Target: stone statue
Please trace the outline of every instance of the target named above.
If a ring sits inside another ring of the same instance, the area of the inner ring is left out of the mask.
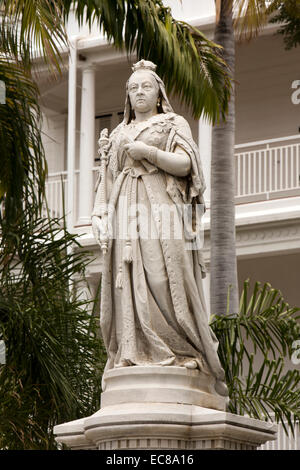
[[[104,253],[101,293],[101,330],[108,356],[104,377],[108,370],[122,367],[143,366],[177,366],[199,370],[216,378],[215,390],[219,395],[227,396],[227,389],[224,380],[224,372],[220,364],[217,353],[218,341],[209,327],[202,286],[205,269],[199,244],[199,233],[196,226],[200,208],[203,212],[203,194],[205,186],[198,149],[193,141],[190,127],[184,118],[174,113],[167,97],[164,84],[155,72],[156,66],[151,62],[142,60],[133,66],[133,72],[127,83],[124,119],[111,133],[109,137],[103,134],[99,142],[102,161],[92,219],[92,224],[94,235]],[[188,216],[184,215],[184,206],[191,209]],[[176,224],[172,224],[172,217],[177,219]]]

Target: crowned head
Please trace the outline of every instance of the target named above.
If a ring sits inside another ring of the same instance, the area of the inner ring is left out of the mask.
[[[157,66],[153,62],[142,59],[132,66],[132,73],[127,82],[126,87],[126,101],[125,105],[124,122],[129,123],[134,117],[134,108],[137,104],[132,102],[135,99],[132,95],[132,91],[135,86],[142,81],[147,85],[147,81],[149,84],[148,91],[151,85],[155,94],[155,101],[157,108],[157,113],[165,113],[173,111],[166,95],[165,87],[163,82],[157,74],[156,71]],[[141,106],[141,101],[138,106]]]

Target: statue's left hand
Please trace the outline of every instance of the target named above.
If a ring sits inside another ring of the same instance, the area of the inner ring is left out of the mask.
[[[134,141],[136,142],[129,143],[124,145],[124,149],[125,149],[129,156],[135,160],[141,160],[146,158],[149,153],[149,146],[146,144],[140,141]]]

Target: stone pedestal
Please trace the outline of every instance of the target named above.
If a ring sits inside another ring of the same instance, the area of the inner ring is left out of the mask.
[[[135,449],[254,449],[265,442],[276,438],[276,425],[232,414],[225,411],[225,399],[217,394],[214,389],[214,379],[196,370],[191,370],[181,367],[129,367],[111,370],[106,376],[106,387],[101,396],[101,409],[92,416],[56,426],[54,430],[58,442],[66,444],[70,449],[98,449],[102,450]]]
[[[184,367],[168,366],[148,366],[146,367],[138,366],[132,367],[124,367],[112,370],[107,373],[105,377],[105,390],[101,395],[101,409],[111,405],[131,403],[168,403],[196,405],[221,410],[225,410],[226,404],[226,399],[217,394],[214,388],[215,384],[215,379],[211,376],[203,373],[196,369],[191,370]]]

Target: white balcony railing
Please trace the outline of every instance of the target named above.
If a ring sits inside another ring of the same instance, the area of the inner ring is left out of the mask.
[[[67,212],[67,172],[63,171],[49,174],[46,184],[46,195],[50,216],[55,218],[57,217],[59,218],[63,216],[63,209],[65,205],[65,212]]]
[[[61,218],[63,215],[63,206],[65,209],[66,214],[71,210],[68,206],[68,202],[67,198],[68,192],[68,188],[67,171],[61,171],[63,172],[49,173],[46,184],[46,194],[49,211],[51,216],[54,217]],[[79,197],[79,170],[75,170],[74,187],[74,206],[72,209],[74,215],[74,221],[75,223],[78,217]],[[97,177],[98,167],[93,167],[93,181],[95,186]]]
[[[292,195],[300,191],[300,136],[291,136],[283,138],[272,139],[243,144],[235,146],[236,170],[236,194],[237,198],[247,198],[260,200]]]
[[[237,145],[235,148],[236,168],[236,202],[248,202],[273,198],[286,197],[298,194],[300,195],[300,136],[291,136],[282,138],[260,141]],[[67,197],[67,171],[60,172],[49,174],[46,186],[46,192],[51,215],[57,217],[61,217],[63,213],[63,193],[64,195],[66,213],[69,211]],[[75,194],[73,212],[74,216],[74,220],[77,220],[78,213],[79,181],[79,170],[75,170],[74,193]],[[97,166],[96,166],[93,170],[95,182]]]

